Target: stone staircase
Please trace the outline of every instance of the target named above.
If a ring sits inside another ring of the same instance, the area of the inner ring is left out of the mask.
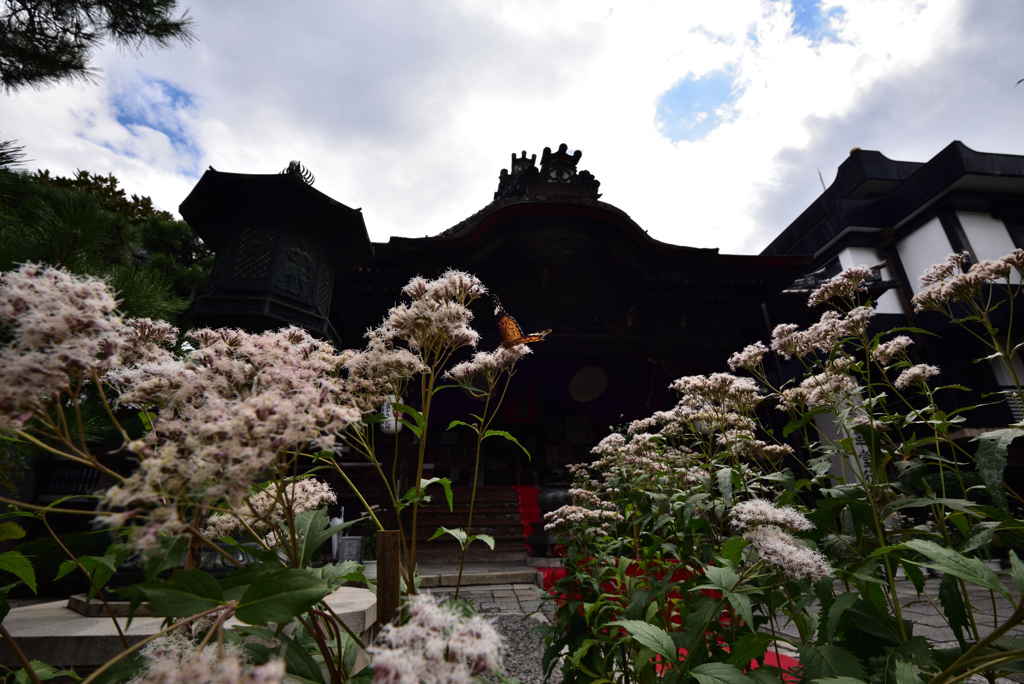
[[[525,565],[527,556],[516,490],[506,487],[485,487],[477,487],[472,534],[487,534],[495,539],[495,548],[492,552],[485,543],[478,541],[469,546],[466,563],[495,563],[521,562]],[[453,510],[449,511],[445,496],[439,489],[432,493],[432,502],[420,508],[418,515],[417,563],[458,563],[461,557],[461,546],[448,534],[431,541],[427,541],[441,527],[465,529],[468,517],[472,487],[453,487]],[[403,523],[406,529],[410,528],[412,515],[410,510],[403,512]]]

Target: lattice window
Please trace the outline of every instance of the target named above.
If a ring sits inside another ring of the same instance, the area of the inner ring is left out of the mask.
[[[231,275],[232,279],[253,280],[260,280],[266,278],[270,270],[275,235],[273,230],[268,228],[246,228],[242,231],[235,257]]]

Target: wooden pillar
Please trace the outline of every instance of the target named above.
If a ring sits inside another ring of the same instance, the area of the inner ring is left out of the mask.
[[[401,564],[400,551],[400,533],[396,530],[382,530],[377,532],[377,604],[378,620],[381,625],[396,622],[399,616]]]

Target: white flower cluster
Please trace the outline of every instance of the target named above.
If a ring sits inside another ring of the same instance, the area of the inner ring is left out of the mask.
[[[864,283],[872,274],[871,269],[865,266],[857,266],[846,269],[841,273],[823,284],[810,295],[808,302],[808,306],[812,307],[831,299],[838,298],[854,302],[858,293],[867,291]]]
[[[127,447],[140,457],[140,465],[127,479],[105,492],[105,507],[146,509],[145,525],[136,541],[140,547],[152,542],[160,531],[180,532],[185,526],[177,514],[178,503],[200,498],[215,503],[224,501],[236,509],[249,494],[250,488],[285,452],[315,445],[327,450],[334,445],[335,435],[362,418],[338,373],[341,358],[328,343],[312,338],[306,331],[295,327],[255,335],[236,330],[199,330],[188,334],[195,348],[184,360],[158,360],[110,372],[106,378],[122,391],[117,404],[157,411],[154,429]]]
[[[0,348],[0,428],[19,429],[35,413],[77,384],[80,378],[103,373],[115,366],[120,342],[121,319],[116,313],[117,302],[104,281],[88,276],[74,276],[61,270],[29,263],[4,275],[0,287],[0,329],[4,329],[6,339]]]
[[[304,478],[280,488],[277,482],[273,482],[268,486],[248,497],[242,508],[235,512],[214,514],[208,519],[206,534],[213,538],[226,537],[244,530],[242,519],[254,530],[259,531],[275,528],[286,522],[284,511],[289,511],[292,517],[306,511],[315,509],[325,504],[336,502],[336,495],[327,483],[311,478]]]
[[[831,309],[823,313],[820,320],[804,331],[800,331],[796,324],[780,324],[772,331],[772,348],[788,360],[794,357],[801,357],[813,354],[816,350],[828,354],[844,339],[863,335],[876,311],[873,308],[858,306],[844,315]]]
[[[467,618],[451,609],[437,605],[429,594],[419,594],[411,597],[406,605],[409,615],[408,621],[399,627],[385,626],[379,638],[380,645],[367,650],[373,655],[374,684],[470,684],[477,676],[499,671],[501,666],[499,654],[501,639],[490,622],[479,616]]]
[[[909,337],[901,335],[883,343],[880,343],[872,353],[872,359],[877,363],[884,366],[888,364],[895,358],[903,353],[913,342]]]
[[[502,373],[511,370],[517,362],[532,351],[527,345],[521,344],[508,348],[502,347],[490,352],[483,351],[475,353],[471,360],[457,364],[446,373],[446,377],[450,378],[458,382],[470,382],[475,375],[483,375],[488,381],[492,381]]]
[[[282,660],[276,659],[259,666],[252,666],[245,663],[241,649],[235,644],[209,645],[197,651],[196,644],[179,629],[157,638],[142,648],[142,655],[148,667],[127,683],[130,684],[280,684],[285,674],[285,666]]]
[[[608,533],[611,522],[621,522],[623,517],[614,507],[614,505],[606,502],[599,502],[600,508],[588,508],[583,506],[571,505],[561,507],[544,515],[545,520],[551,521],[545,527],[546,531],[558,531],[580,533],[587,536],[600,537]]]
[[[764,499],[754,499],[736,504],[731,511],[733,524],[744,531],[743,538],[749,542],[762,560],[778,569],[790,580],[807,579],[814,581],[831,575],[831,569],[822,554],[807,548],[805,544],[787,531],[806,531],[812,528],[811,524],[801,513],[790,507],[779,508]]]
[[[916,311],[945,311],[950,302],[965,302],[973,299],[981,294],[983,286],[998,280],[1008,280],[1014,271],[1024,276],[1024,250],[1016,249],[1011,253],[995,260],[981,261],[966,268],[969,258],[967,251],[950,255],[945,262],[929,267],[920,278],[921,291],[912,299]]]
[[[936,366],[925,364],[917,364],[905,370],[899,375],[894,384],[898,389],[903,389],[917,383],[923,384],[928,378],[939,374],[940,370]]]

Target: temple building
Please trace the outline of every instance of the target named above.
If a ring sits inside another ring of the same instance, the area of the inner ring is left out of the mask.
[[[977,338],[936,312],[915,312],[911,300],[922,289],[918,279],[929,266],[943,262],[952,253],[966,252],[971,263],[998,258],[1024,246],[1024,156],[975,152],[957,140],[926,162],[893,161],[879,152],[855,148],[839,168],[835,181],[761,252],[763,258],[805,254],[813,260],[806,272],[767,308],[774,322],[808,322],[821,314],[806,308],[807,294],[826,279],[851,266],[870,266],[876,273],[871,288],[878,314],[873,325],[880,331],[902,326],[924,329],[933,334],[909,333],[916,339],[912,351],[916,362],[936,365],[941,371],[934,385],[964,385],[972,391],[944,389],[937,398],[942,409],[950,412],[968,406],[980,407],[962,414],[965,420],[951,436],[965,443],[985,431],[1003,428],[1024,418],[1016,402],[999,393],[1017,389],[1008,371]],[[1016,487],[1024,483],[1024,447],[1010,446],[1006,479]],[[1004,306],[997,310],[995,324],[1005,331],[1021,331],[1018,312],[1010,321],[1011,307]],[[1011,348],[1024,340],[1022,332],[1011,332]],[[1018,377],[1024,378],[1024,364],[1014,360]],[[781,370],[790,378],[798,373],[796,367]]]

